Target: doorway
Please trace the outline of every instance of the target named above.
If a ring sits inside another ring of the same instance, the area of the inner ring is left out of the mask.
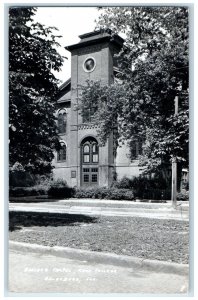
[[[98,185],[99,179],[99,170],[98,166],[99,162],[99,148],[97,140],[91,137],[87,137],[89,138],[84,139],[81,144],[81,185],[84,186],[94,186]]]

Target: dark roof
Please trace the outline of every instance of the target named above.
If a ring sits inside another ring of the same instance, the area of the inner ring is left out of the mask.
[[[59,88],[58,94],[57,96],[57,100],[59,99],[64,95],[68,93],[71,89],[71,78],[70,78],[62,84]]]
[[[113,32],[109,29],[103,30],[99,29],[101,30],[95,30],[91,32],[80,35],[79,36],[79,37],[81,40],[87,38],[95,36],[95,35],[104,34],[106,33],[111,35],[112,33]]]
[[[88,45],[92,45],[97,43],[99,42],[103,42],[108,41],[120,47],[122,46],[124,41],[119,35],[115,34],[113,34],[111,30],[95,30],[97,31],[90,32],[79,36],[81,40],[80,41],[79,43],[71,45],[65,47],[65,49],[71,51]]]
[[[66,88],[67,86],[68,88],[71,83],[71,78],[70,78],[62,84],[59,88],[60,91]]]

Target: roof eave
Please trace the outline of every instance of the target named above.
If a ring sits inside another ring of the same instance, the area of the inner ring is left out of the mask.
[[[59,90],[62,90],[68,86],[69,86],[69,85],[71,82],[71,78],[70,78],[62,84],[61,85],[59,88]]]
[[[81,47],[93,45],[99,42],[110,42],[117,45],[117,46],[122,47],[123,41],[120,39],[119,41],[118,39],[111,36],[105,36],[103,37],[99,37],[92,40],[84,41],[83,43],[83,41],[76,44],[70,45],[65,47],[65,49],[71,52],[73,50],[81,48]]]

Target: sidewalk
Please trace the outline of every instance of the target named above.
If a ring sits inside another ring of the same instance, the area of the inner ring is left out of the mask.
[[[86,199],[70,199],[66,200],[61,200],[53,202],[22,203],[9,203],[9,211],[39,212],[52,213],[57,213],[61,214],[65,213],[74,214],[76,213],[81,214],[94,215],[117,216],[140,217],[164,219],[168,219],[183,220],[187,221],[189,218],[189,204],[185,202],[186,203],[178,203],[177,210],[173,209],[170,202],[166,203],[150,203],[134,202],[124,201],[108,200]]]
[[[87,256],[83,255],[78,259],[67,255],[64,249],[56,249],[56,256],[51,250],[50,254],[48,247],[40,247],[37,245],[36,250],[29,245],[26,248],[18,242],[18,247],[12,244],[10,249],[9,262],[9,291],[15,293],[47,293],[51,292],[66,293],[119,293],[150,294],[175,294],[186,295],[188,291],[188,277],[183,266],[178,266],[182,272],[173,272],[172,267],[177,269],[177,264],[165,263],[165,267],[167,271],[168,266],[171,272],[164,272],[164,267],[161,261],[161,269],[151,270],[145,267],[138,266],[138,261],[129,263],[128,266],[122,264],[122,256],[119,257],[121,263],[113,264],[106,262],[102,257],[98,260],[91,259]],[[101,257],[104,254],[100,253]],[[109,260],[111,255],[109,253]]]
[[[150,203],[89,199],[69,199],[51,202],[29,203],[11,203],[9,208],[12,216],[13,227],[10,233],[9,268],[10,292],[43,293],[48,292],[71,293],[122,293],[147,294],[175,294],[186,295],[188,288],[188,266],[186,259],[188,239],[188,203],[179,203],[178,209],[174,210],[170,203]],[[14,210],[19,213],[13,214]]]

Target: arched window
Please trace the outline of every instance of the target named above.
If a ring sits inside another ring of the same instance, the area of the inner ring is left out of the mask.
[[[59,111],[58,114],[58,130],[59,134],[63,134],[66,133],[66,122],[67,120],[66,111],[67,110],[63,109]]]
[[[64,142],[60,142],[61,147],[57,153],[57,161],[65,161],[66,159],[66,144]]]
[[[90,163],[90,145],[88,144],[84,144],[83,149],[83,162],[86,163]]]
[[[82,159],[83,163],[98,163],[98,144],[95,139],[90,138],[83,143],[82,148]]]
[[[98,144],[94,142],[93,144],[92,142],[92,161],[93,163],[97,163],[98,161]]]

